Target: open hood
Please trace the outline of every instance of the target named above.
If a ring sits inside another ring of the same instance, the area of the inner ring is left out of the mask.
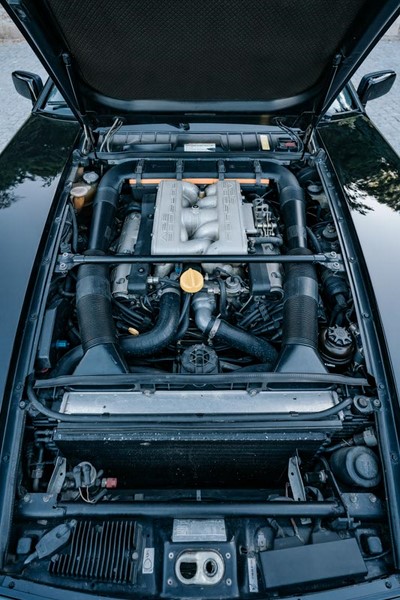
[[[265,123],[270,115],[302,115],[306,121],[321,114],[329,105],[372,47],[397,16],[399,9],[398,0],[237,0],[97,0],[0,0],[36,52],[73,111],[83,123],[106,124],[117,116],[126,118],[128,122],[215,120],[255,121]]]

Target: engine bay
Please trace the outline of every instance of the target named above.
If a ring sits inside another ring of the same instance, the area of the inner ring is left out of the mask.
[[[368,369],[358,306],[344,256],[340,231],[320,174],[312,161],[188,160],[150,159],[107,165],[95,160],[80,161],[71,176],[39,331],[33,371],[26,385],[26,419],[12,528],[3,572],[9,577],[112,597],[218,598],[286,596],[381,578],[391,572],[392,556],[376,410],[381,406]]]

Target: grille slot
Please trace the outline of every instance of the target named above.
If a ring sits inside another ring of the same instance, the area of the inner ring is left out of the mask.
[[[67,550],[54,556],[49,564],[49,571],[51,575],[88,579],[105,583],[124,584],[135,584],[137,559],[134,553],[137,548],[137,529],[135,521],[125,521],[105,521],[101,522],[79,521],[73,531],[72,538]]]

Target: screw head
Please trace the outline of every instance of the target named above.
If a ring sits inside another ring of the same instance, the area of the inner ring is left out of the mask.
[[[227,586],[231,586],[232,585],[232,581],[229,577],[227,580],[226,578],[226,584]]]

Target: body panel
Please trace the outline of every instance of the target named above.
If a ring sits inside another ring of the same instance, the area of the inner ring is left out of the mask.
[[[400,393],[400,321],[398,317],[400,286],[398,276],[398,259],[400,247],[400,159],[366,115],[333,122],[321,128],[319,134],[335,169],[347,200],[347,204],[362,250],[378,308],[378,314],[372,315],[374,320],[380,319],[387,346],[398,394]]]
[[[10,366],[15,339],[21,335],[22,329],[18,332],[18,326],[23,309],[26,294],[29,290],[29,279],[35,267],[36,256],[43,236],[47,231],[46,225],[63,168],[78,130],[77,124],[46,119],[42,117],[30,117],[0,156],[0,251],[2,258],[1,278],[3,282],[0,297],[0,360],[2,367],[0,378],[0,397],[2,398],[5,390],[7,373]]]

